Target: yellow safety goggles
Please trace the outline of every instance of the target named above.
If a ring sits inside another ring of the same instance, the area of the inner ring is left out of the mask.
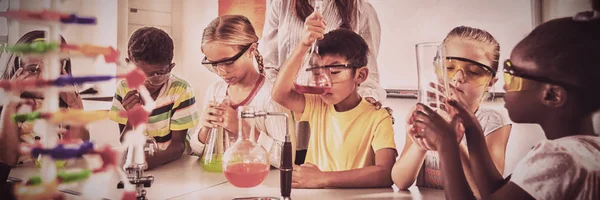
[[[458,57],[446,57],[445,60],[444,65],[446,68],[446,76],[448,81],[452,80],[456,75],[459,71],[462,72],[465,80],[467,82],[473,83],[477,85],[481,85],[488,84],[492,79],[496,73],[494,69],[488,66],[472,60],[464,58]],[[438,77],[443,77],[441,62],[434,62],[436,65],[436,73]]]
[[[582,88],[579,86],[573,85],[571,84],[563,83],[549,79],[544,77],[540,77],[526,74],[518,71],[514,66],[511,61],[507,59],[504,63],[504,79],[505,83],[504,88],[506,92],[510,92],[525,91],[533,89],[539,86],[540,82],[558,85],[566,88],[575,89]]]

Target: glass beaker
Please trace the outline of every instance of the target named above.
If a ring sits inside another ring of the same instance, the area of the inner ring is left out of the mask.
[[[445,64],[445,52],[444,45],[438,42],[429,42],[427,43],[422,43],[416,44],[417,69],[418,77],[418,102],[430,107],[434,110],[441,114],[445,114],[447,118],[447,113],[440,109],[443,105],[446,98],[449,97],[448,82],[446,76],[447,70]]]
[[[209,128],[206,143],[204,147],[203,155],[201,156],[200,163],[204,170],[210,172],[222,172],[222,158],[225,151],[229,148],[233,141],[232,140],[231,134],[222,127],[217,127],[213,128]],[[213,101],[221,104],[225,103],[229,101],[229,96],[214,96]]]
[[[332,85],[331,79],[327,69],[319,68],[318,65],[320,58],[317,44],[318,40],[315,40],[310,49],[305,56],[303,60],[302,65],[298,74],[296,80],[294,84],[294,88],[297,92],[307,94],[325,94],[331,89]],[[322,12],[322,0],[316,0],[314,3],[314,12]]]
[[[262,145],[259,144],[254,141],[255,127],[254,121],[257,116],[254,107],[250,106],[239,106],[238,111],[239,129],[237,141],[228,149],[226,151],[223,158],[224,175],[229,182],[236,187],[245,188],[253,187],[259,185],[266,177],[270,168],[269,159],[269,154]],[[243,124],[247,124],[246,129],[245,130]]]

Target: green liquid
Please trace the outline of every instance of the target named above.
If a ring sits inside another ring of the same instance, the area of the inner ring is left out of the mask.
[[[202,168],[206,171],[211,172],[222,172],[222,156],[220,155],[213,155],[212,160],[205,160],[204,157],[200,159],[200,164]]]
[[[55,160],[56,169],[57,168],[64,168],[66,164],[66,160]],[[36,159],[35,162],[35,164],[37,168],[41,168],[41,163],[43,162],[39,159]]]

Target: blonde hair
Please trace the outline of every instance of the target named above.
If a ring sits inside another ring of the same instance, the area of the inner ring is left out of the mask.
[[[244,47],[252,43],[256,43],[259,39],[249,19],[241,15],[224,15],[216,18],[204,29],[201,46],[203,47],[210,43],[217,42],[222,44],[236,46],[240,51]],[[263,59],[257,48],[254,50],[256,62],[258,63],[259,73],[264,74],[264,68]]]
[[[453,29],[449,32],[444,40],[444,44],[451,39],[460,39],[477,42],[484,44],[484,50],[486,53],[486,57],[492,61],[491,67],[496,71],[498,71],[499,65],[500,49],[500,45],[492,35],[488,32],[484,30],[465,26],[460,26]]]

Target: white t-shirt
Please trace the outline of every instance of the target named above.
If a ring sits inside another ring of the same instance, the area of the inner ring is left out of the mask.
[[[440,160],[439,155],[437,151],[427,151],[422,168],[419,173],[416,181],[417,181],[416,185],[422,187],[432,188],[439,189],[443,189],[443,178],[441,174],[440,165]],[[511,124],[510,120],[505,112],[501,112],[497,110],[488,108],[479,108],[475,113],[476,118],[481,125],[485,136],[505,126]],[[466,137],[463,136],[461,143],[466,145]]]
[[[584,200],[600,199],[600,136],[570,136],[558,139],[543,141],[534,146],[530,152],[518,163],[511,177],[511,181],[520,187],[536,199],[586,199]]]
[[[262,117],[255,120],[255,126],[260,132],[257,142],[262,145],[270,153],[270,162],[272,166],[279,167],[280,165],[281,151],[285,137],[286,128],[285,125],[285,118],[276,116],[278,117],[270,117],[266,118]],[[273,87],[270,81],[265,80],[262,86],[258,91],[253,99],[245,105],[248,106],[253,106],[256,110],[260,110],[268,112],[285,112],[291,115],[287,109],[272,100],[271,93]],[[222,80],[219,80],[208,87],[201,109],[205,109],[214,96],[226,96],[228,84]],[[202,127],[201,125],[188,135],[191,137],[189,138],[192,154],[201,156],[205,145],[198,140],[198,133]],[[293,143],[295,143],[295,135],[293,131],[293,126],[292,119],[290,119],[290,135]],[[201,116],[201,123],[203,120],[203,116]]]

